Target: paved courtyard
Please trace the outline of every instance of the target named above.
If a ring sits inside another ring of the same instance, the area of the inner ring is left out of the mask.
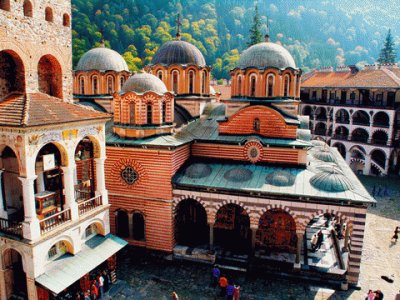
[[[400,288],[400,241],[396,244],[392,244],[390,240],[396,225],[400,225],[400,178],[386,179],[367,177],[361,177],[362,182],[366,185],[370,192],[375,191],[378,203],[376,207],[370,208],[367,217],[366,232],[362,262],[360,284],[361,290],[335,291],[331,287],[313,283],[297,282],[288,280],[244,275],[235,273],[227,274],[229,279],[232,279],[241,286],[241,300],[250,299],[355,299],[364,300],[368,289],[381,289],[388,300],[394,299]],[[215,291],[209,286],[210,280],[210,266],[186,262],[179,263],[167,261],[153,253],[149,254],[139,250],[127,247],[121,252],[118,265],[119,269],[118,276],[122,281],[111,290],[111,299],[170,299],[171,291],[176,291],[181,300],[192,299],[215,299]],[[394,280],[393,284],[389,283],[381,278],[382,274]]]

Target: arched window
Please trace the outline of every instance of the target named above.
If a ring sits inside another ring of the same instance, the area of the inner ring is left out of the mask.
[[[64,15],[63,13],[63,26],[68,27],[70,26],[70,17],[69,15],[65,13]]]
[[[162,123],[165,123],[166,121],[167,106],[165,101],[163,102],[162,103]]]
[[[11,9],[10,4],[10,0],[0,0],[0,8],[1,10],[10,11]]]
[[[122,210],[118,210],[116,213],[116,232],[118,236],[124,238],[128,238],[129,236],[129,220],[127,212],[126,212]]]
[[[51,260],[53,260],[57,258],[62,256],[68,252],[68,249],[66,244],[64,241],[60,241],[52,246],[48,252],[48,258]]]
[[[81,95],[85,94],[85,84],[84,77],[80,77],[79,83],[79,87],[80,93]]]
[[[290,79],[288,75],[285,76],[284,85],[284,97],[288,97],[289,95],[290,83]]]
[[[138,212],[135,212],[133,215],[133,239],[136,240],[142,241],[145,240],[145,225],[144,218],[142,214]]]
[[[147,124],[152,124],[152,105],[153,104],[149,103],[147,105]]]
[[[51,96],[56,96],[54,97],[62,98],[63,93],[62,88],[62,70],[60,64],[54,56],[50,55],[45,55],[39,60],[38,67],[38,83],[40,92],[45,93]]]
[[[90,225],[85,229],[85,238],[88,239],[89,239],[97,235],[99,232],[97,225],[94,223]]]
[[[22,93],[25,92],[25,70],[23,62],[18,54],[12,51],[7,50],[5,51],[0,51],[0,59],[1,65],[0,80],[1,84],[0,93],[0,100],[4,97],[13,92],[18,92]]]
[[[97,95],[98,93],[98,80],[97,76],[94,76],[92,79],[92,90],[94,95]]]
[[[23,9],[24,16],[29,17],[33,17],[33,9],[32,4],[29,0],[25,0],[24,2]]]
[[[253,122],[253,127],[254,131],[259,132],[260,130],[260,120],[259,118],[255,118]]]
[[[266,93],[267,97],[273,97],[274,95],[274,88],[275,76],[271,74],[267,78],[267,91]]]
[[[242,80],[241,76],[239,76],[238,81],[238,96],[242,96]]]
[[[135,124],[135,102],[134,104],[133,102],[129,104],[129,112],[130,124]]]
[[[45,10],[45,20],[49,22],[53,22],[53,13],[52,8],[48,7],[46,7]]]
[[[179,93],[178,92],[178,73],[177,71],[173,71],[172,76],[172,88],[175,94]]]
[[[250,97],[255,97],[256,95],[256,77],[254,76],[253,75],[250,79]]]
[[[190,71],[189,74],[189,94],[193,94],[194,92],[194,80],[195,76],[193,71]]]
[[[202,94],[206,94],[206,90],[207,78],[207,72],[205,71],[203,71],[202,82]]]
[[[110,75],[107,79],[107,84],[108,94],[113,94],[114,92],[114,78],[111,76]]]
[[[157,77],[161,80],[163,80],[163,74],[161,70],[160,69],[157,73]]]

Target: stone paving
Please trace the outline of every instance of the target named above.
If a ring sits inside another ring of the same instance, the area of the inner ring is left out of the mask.
[[[381,289],[385,295],[385,299],[392,300],[399,291],[400,287],[400,240],[396,245],[390,242],[395,226],[400,224],[400,178],[384,179],[368,177],[361,177],[362,182],[367,186],[368,190],[372,193],[374,184],[376,193],[380,191],[380,195],[375,195],[379,205],[370,209],[367,218],[360,282],[361,290],[336,291],[330,287],[319,284],[292,281],[281,279],[250,276],[239,273],[225,274],[241,286],[240,300],[283,299],[315,299],[322,300],[349,299],[364,300],[368,289]],[[210,281],[210,266],[186,262],[167,261],[154,253],[146,253],[140,250],[126,247],[119,256],[118,267],[118,275],[121,280],[118,286],[114,286],[109,299],[171,299],[171,292],[176,290],[181,300],[187,300],[220,299],[209,285]],[[384,275],[393,279],[395,283],[389,283],[380,278]]]

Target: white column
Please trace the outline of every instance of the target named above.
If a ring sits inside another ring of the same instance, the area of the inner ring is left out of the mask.
[[[45,191],[45,190],[44,173],[42,172],[37,175],[36,184],[37,192],[41,192]]]
[[[25,219],[23,225],[23,237],[30,240],[35,240],[40,238],[40,226],[39,221],[37,217],[35,204],[34,185],[34,181],[36,178],[36,176],[30,178],[20,177],[18,178],[22,183],[24,210]]]
[[[3,185],[3,176],[4,170],[0,170],[0,218],[7,219],[8,219],[8,214],[6,210],[5,209],[4,204],[3,193],[2,187]]]
[[[102,158],[97,158],[95,159],[96,165],[96,195],[102,195],[102,201],[103,205],[108,204],[108,193],[106,189],[105,183],[104,164],[106,158]]]
[[[371,162],[370,155],[366,155],[365,158],[365,164],[363,172],[364,175],[369,175],[370,173],[371,166]]]
[[[76,221],[79,217],[78,209],[78,205],[75,198],[75,191],[74,184],[75,186],[74,176],[76,167],[75,163],[71,163],[71,165],[67,167],[61,167],[61,168],[63,172],[64,188],[65,204],[64,209],[66,209],[70,208],[71,210],[71,219]]]
[[[295,262],[294,267],[296,269],[300,269],[301,267],[301,251],[302,245],[304,238],[304,233],[296,233],[297,237],[296,252]]]
[[[386,158],[385,165],[385,175],[387,175],[389,171],[390,163],[389,158]]]

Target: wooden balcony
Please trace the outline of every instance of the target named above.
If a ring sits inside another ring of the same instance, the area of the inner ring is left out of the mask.
[[[82,215],[87,213],[90,211],[91,211],[100,206],[102,206],[102,196],[100,195],[81,202],[78,202],[78,207],[79,215]]]
[[[15,236],[21,238],[23,237],[22,224],[21,222],[18,222],[6,219],[0,218],[0,232],[4,233],[8,235]]]
[[[48,217],[42,220],[40,220],[40,224],[41,234],[44,234],[55,229],[56,228],[67,222],[71,220],[71,209],[67,209],[62,211]]]

